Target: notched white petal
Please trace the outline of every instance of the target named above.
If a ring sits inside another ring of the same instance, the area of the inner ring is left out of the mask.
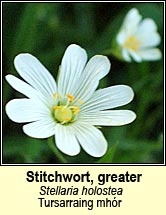
[[[142,16],[141,16],[136,8],[133,8],[130,10],[129,11],[124,19],[123,26],[122,24],[122,29],[124,29],[128,35],[136,32],[138,26],[142,18]]]
[[[42,95],[31,86],[25,82],[16,77],[12,75],[6,75],[5,77],[8,82],[14,89],[23,94],[29,98],[37,99],[41,99],[40,98]]]
[[[140,17],[139,11],[135,8],[133,8],[129,10],[125,18],[126,20],[126,22],[130,20],[137,19],[135,18],[139,19],[136,17]]]
[[[20,54],[15,57],[14,62],[15,67],[20,76],[27,82],[37,90],[38,90],[45,96],[50,98],[56,90],[56,84],[54,79],[50,73],[48,71],[40,62],[37,58],[30,54],[26,53],[22,54]]]
[[[82,115],[79,120],[82,122],[93,125],[106,126],[120,126],[128,124],[132,122],[136,119],[136,115],[133,111],[127,110],[111,110],[109,111],[102,111],[94,113],[87,113],[87,115]]]
[[[125,61],[126,60],[127,62],[131,62],[131,58],[127,49],[125,48],[123,48],[122,51],[122,55]]]
[[[107,142],[101,131],[93,126],[91,126],[87,124],[81,123],[77,123],[74,128],[75,128],[75,135],[76,135],[79,142],[83,149],[90,155],[94,157],[100,157],[104,155],[106,153],[107,149]]]
[[[84,71],[84,75],[88,74],[93,76],[97,76],[98,78],[99,79],[100,79],[107,75],[110,70],[111,66],[109,59],[105,56],[101,55],[96,55],[90,59]],[[90,73],[94,72],[93,73],[93,74]]]
[[[57,124],[55,128],[55,143],[58,148],[59,149],[64,153],[68,155],[73,156],[79,154],[80,150],[80,147],[78,142],[74,134],[73,128],[69,126],[65,126],[60,124]]]
[[[87,54],[85,50],[79,46],[74,44],[73,44],[69,46],[68,46],[63,57],[60,69],[59,77],[58,82],[58,92],[63,96],[65,96],[66,93],[73,94],[74,87],[77,87],[74,85],[78,84],[78,81],[87,61]]]
[[[86,101],[89,99],[96,89],[99,83],[99,80],[105,76],[109,72],[111,65],[107,57],[101,55],[97,55],[93,57],[92,57],[87,64],[82,74],[78,83],[79,84],[78,89],[76,86],[76,89],[74,93],[76,100],[80,99],[85,102]]]
[[[145,50],[147,49],[141,50],[139,52],[140,57],[141,56],[143,60],[147,60],[148,61],[149,60],[154,61],[152,60],[156,61],[154,60],[160,60],[162,58],[162,54],[160,50],[157,48],[151,48],[153,49],[149,49]]]
[[[126,32],[123,30],[119,32],[116,38],[116,40],[119,45],[123,45],[125,42],[128,36],[127,34],[126,36]]]
[[[45,117],[49,116],[50,112],[49,111],[46,107],[39,105],[34,101],[30,99],[14,99],[10,101],[6,104],[6,112],[9,118],[13,121],[19,123],[30,122],[38,120],[44,117]]]
[[[140,56],[138,51],[136,52],[132,50],[128,50],[128,51],[130,55],[134,60],[135,61],[138,63],[142,62],[142,60],[141,56]]]
[[[23,128],[24,133],[31,137],[36,138],[47,138],[54,135],[55,133],[55,128],[56,124],[54,120],[48,117],[47,119],[46,117],[42,119],[41,120],[24,125]]]
[[[147,18],[143,19],[139,26],[137,33],[137,34],[141,33],[139,34],[143,33],[141,34],[146,33],[155,33],[153,32],[157,31],[157,26],[155,22],[150,18]]]
[[[82,105],[80,115],[86,113],[84,112],[94,111],[105,110],[114,108],[119,107],[123,105],[125,105],[132,101],[134,96],[134,92],[133,92],[132,88],[126,85],[115,85],[117,86],[113,86],[106,88],[97,90],[89,100],[89,101]]]

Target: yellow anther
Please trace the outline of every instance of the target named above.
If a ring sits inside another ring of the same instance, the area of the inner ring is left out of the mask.
[[[80,112],[80,108],[78,107],[73,107],[73,112],[75,115],[79,113]]]
[[[71,94],[66,94],[66,95],[70,102],[73,102],[74,100],[74,96],[70,95]]]
[[[62,96],[60,95],[57,96],[59,97],[57,98],[62,99]]]
[[[55,92],[53,95],[53,99],[55,100],[57,96],[57,94]]]
[[[81,104],[85,103],[81,100],[79,99],[78,99],[78,102]]]
[[[54,106],[54,108],[53,106],[54,110],[60,110],[62,108],[59,106]]]
[[[66,122],[70,121],[71,118],[64,118],[65,123]]]
[[[137,51],[140,45],[140,41],[134,36],[129,36],[131,37],[128,37],[123,45],[123,47],[134,51]]]
[[[80,108],[77,106],[71,106],[68,108],[72,109],[74,110],[72,110],[74,114],[78,114],[76,113],[80,112]]]

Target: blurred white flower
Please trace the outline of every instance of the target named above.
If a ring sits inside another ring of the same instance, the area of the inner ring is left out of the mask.
[[[136,116],[134,112],[127,110],[107,110],[109,109],[118,107],[129,103],[134,97],[133,91],[129,86],[121,85],[114,86],[103,89],[96,90],[100,79],[104,77],[110,70],[110,63],[106,56],[97,55],[91,58],[87,64],[87,55],[86,51],[77,45],[73,44],[66,49],[60,68],[57,86],[53,77],[43,65],[33,56],[29,54],[20,54],[15,58],[14,63],[16,69],[19,74],[26,82],[19,79],[12,75],[7,75],[6,79],[13,88],[27,97],[9,101],[6,106],[6,112],[9,118],[15,122],[20,123],[30,122],[23,126],[23,131],[29,136],[36,138],[46,138],[55,135],[55,141],[56,145],[62,152],[72,156],[73,155],[77,155],[80,151],[80,146],[89,154],[92,156],[97,157],[104,155],[107,149],[107,143],[101,131],[94,126],[118,126],[127,124],[132,122]]]
[[[130,62],[131,58],[137,62],[146,61],[153,61],[161,59],[161,53],[159,49],[155,47],[159,44],[161,39],[159,34],[157,31],[157,26],[154,21],[150,18],[146,18],[142,20],[142,16],[139,13],[137,9],[133,8],[134,9],[129,10],[125,18],[118,34],[116,38],[118,44],[121,48],[121,54],[124,60]]]

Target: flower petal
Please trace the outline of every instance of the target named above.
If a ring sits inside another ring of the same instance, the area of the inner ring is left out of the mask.
[[[42,100],[44,99],[42,94],[38,91],[37,91],[31,86],[25,82],[12,75],[9,75],[5,76],[5,77],[8,82],[14,89],[23,94],[29,98],[31,98],[37,100]]]
[[[81,111],[80,115],[85,112],[92,111],[96,111],[109,109],[121,106],[129,103],[133,99],[134,95],[132,88],[126,85],[118,85],[114,86],[97,90],[90,99],[90,100],[81,106]]]
[[[101,131],[93,126],[87,124],[81,123],[74,124],[75,134],[76,136],[79,141],[80,144],[87,153],[94,157],[99,157],[103,156],[106,152],[107,148],[107,143]]]
[[[87,61],[87,55],[86,51],[79,46],[74,44],[71,44],[66,50],[64,56],[62,60],[62,63],[60,67],[60,71],[58,81],[58,92],[61,96],[65,96],[67,94],[73,94],[73,89],[77,83],[78,79],[79,79],[82,72],[84,68]]]
[[[62,152],[71,156],[76,155],[80,152],[80,147],[76,138],[73,131],[72,127],[68,126],[60,125],[62,124],[57,124],[55,128],[55,142],[57,146]]]
[[[153,20],[149,18],[144,19],[142,22],[141,22],[139,26],[136,34],[137,38],[141,41],[140,47],[151,47],[156,46],[160,43],[161,39],[159,33],[157,33],[157,26]]]
[[[157,60],[161,59],[162,56],[161,51],[157,48],[152,48],[154,49],[149,49],[139,50],[139,52],[138,52],[142,59],[144,60],[148,60],[149,62],[149,60],[154,61],[152,60]]]
[[[144,33],[141,34],[143,35],[139,35],[139,40],[141,41],[140,48],[152,47],[156,46],[160,43],[161,39],[159,33],[155,32],[149,34],[148,32],[148,35],[146,32]]]
[[[21,93],[30,98],[34,98],[32,97],[36,98],[37,97],[36,95],[37,91],[32,87],[28,84],[23,81],[12,75],[6,75],[5,77],[9,84],[16,90]]]
[[[128,37],[128,36],[124,30],[121,30],[117,35],[116,40],[118,44],[122,46],[125,42]]]
[[[147,32],[151,33],[157,31],[157,26],[153,19],[149,18],[144,18],[146,19],[143,19],[141,23],[140,22],[139,27],[137,33],[138,34],[142,32]]]
[[[39,105],[34,101],[30,99],[15,99],[10,101],[9,101],[6,106],[6,112],[9,118],[13,121],[19,123],[30,122],[38,120],[50,114],[50,112],[48,108],[43,105],[44,106]]]
[[[54,135],[55,133],[55,128],[56,124],[54,120],[50,117],[44,117],[44,118],[38,121],[27,124],[23,126],[23,129],[24,133],[31,137],[36,138],[47,138]]]
[[[124,21],[122,25],[122,30],[125,30],[127,35],[129,36],[130,35],[135,33],[142,18],[142,16],[141,16],[136,8],[133,8],[130,10],[129,11],[124,19]]]
[[[19,54],[19,55],[15,57],[14,64],[17,71],[21,77],[37,90],[41,92],[45,97],[52,98],[53,95],[56,90],[56,84],[54,79],[50,73],[48,71],[38,60],[38,59],[33,56],[29,54],[25,53],[26,54]]]
[[[97,55],[93,57],[92,57],[87,64],[77,84],[78,84],[78,88],[76,85],[76,91],[74,92],[75,100],[81,99],[84,102],[89,99],[94,92],[97,87],[99,83],[99,80],[102,78],[109,72],[110,68],[110,63],[107,57],[101,55]]]
[[[127,49],[126,48],[122,48],[122,53],[123,59],[127,61],[127,62],[131,62],[131,56],[130,58],[129,53]]]
[[[128,50],[128,51],[130,55],[134,60],[135,61],[139,63],[142,61],[141,56],[140,56],[138,51],[136,52],[132,50]]]
[[[136,115],[133,111],[125,110],[112,110],[108,111],[102,111],[94,113],[88,113],[85,115],[83,115],[78,119],[82,122],[93,125],[110,126],[119,126],[123,125],[128,124],[135,120],[136,116]]]

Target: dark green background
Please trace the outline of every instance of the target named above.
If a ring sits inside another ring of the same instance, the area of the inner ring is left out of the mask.
[[[18,53],[27,52],[36,56],[49,70],[52,74],[56,77],[61,60],[66,47],[72,43],[78,44],[87,50],[89,57],[98,54],[104,54],[105,50],[110,49],[112,40],[118,31],[122,23],[124,17],[128,10],[134,7],[138,9],[143,17],[149,17],[155,20],[162,40],[160,46],[161,52],[163,45],[163,3],[61,3],[4,3],[2,4],[3,20],[3,163],[59,163],[59,161],[47,145],[47,140],[34,139],[25,135],[22,131],[22,124],[18,124],[9,120],[4,111],[5,104],[11,99],[22,97],[22,95],[11,88],[4,78],[6,74],[11,74],[18,75],[13,65],[14,58]],[[163,64],[162,60],[154,62],[132,63],[128,63],[122,62],[109,55],[108,56],[112,65],[111,71],[100,83],[100,87],[104,87],[119,84],[125,84],[130,86],[134,89],[135,97],[133,101],[128,105],[121,108],[124,109],[130,109],[136,112],[137,118],[134,122],[128,125],[119,127],[103,127],[102,130],[108,142],[109,146],[108,152],[104,157],[97,159],[89,156],[82,150],[78,156],[71,157],[62,154],[68,163],[163,163]]]

